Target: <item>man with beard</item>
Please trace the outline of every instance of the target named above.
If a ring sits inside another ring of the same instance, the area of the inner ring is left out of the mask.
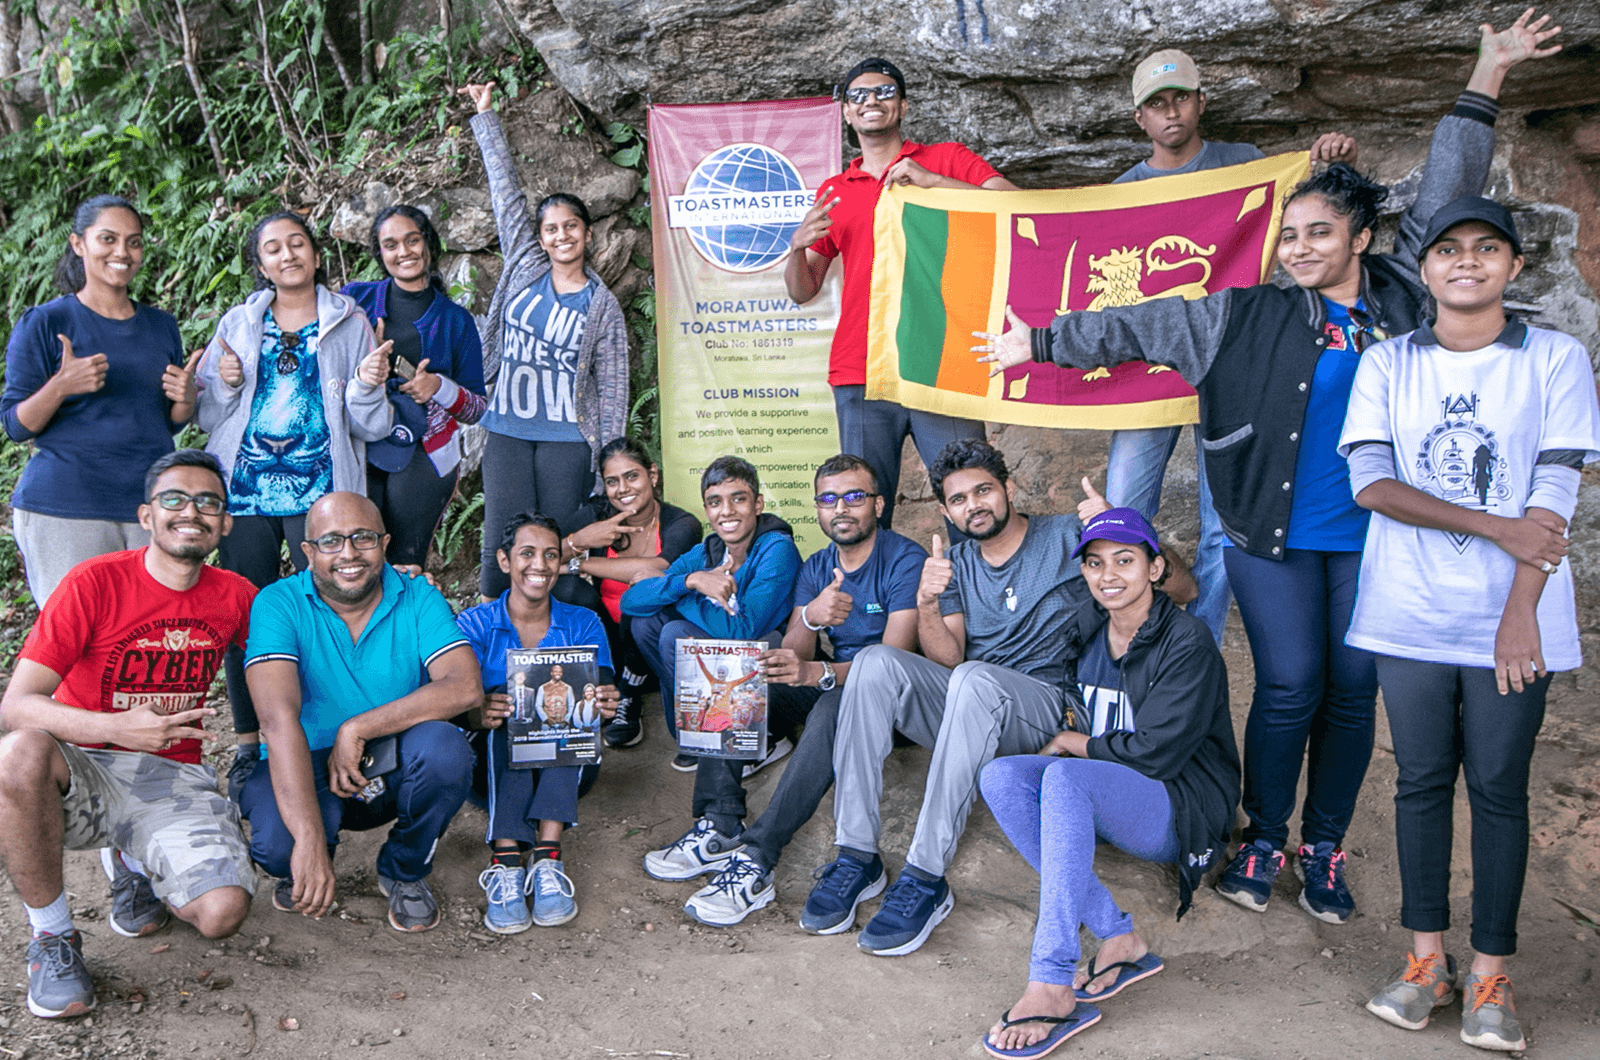
[[[314,502],[306,517],[308,570],[264,589],[255,600],[245,666],[266,742],[263,760],[240,791],[241,809],[252,825],[251,856],[269,875],[280,878],[272,896],[274,907],[320,918],[332,905],[336,888],[331,857],[341,829],[366,830],[395,822],[376,862],[379,884],[389,903],[389,922],[396,931],[424,931],[438,924],[438,905],[426,883],[436,845],[470,789],[474,756],[463,734],[446,720],[480,704],[483,697],[478,663],[443,596],[429,583],[400,576],[383,561],[388,540],[377,508],[363,495],[335,491]],[[369,780],[362,766],[384,765],[392,753],[393,770]],[[379,741],[394,736],[393,751]]]
[[[808,709],[804,730],[765,811],[740,836],[743,848],[729,851],[716,876],[684,905],[686,914],[713,926],[732,926],[776,898],[772,872],[784,847],[813,814],[833,782],[834,741],[839,705],[854,659],[864,648],[881,643],[910,653],[916,646],[916,591],[926,551],[907,538],[877,526],[884,502],[872,467],[860,457],[842,453],[819,466],[815,478],[817,519],[832,543],[806,560],[797,579],[793,607],[782,645],[761,655],[761,667],[775,701],[802,700]],[[737,774],[724,769],[723,780],[742,818],[744,793]],[[826,629],[833,652],[832,659],[818,658],[819,634]]]
[[[53,593],[23,647],[0,706],[0,726],[11,731],[0,744],[0,852],[33,928],[28,951],[28,1007],[37,1017],[71,1017],[93,1010],[97,1001],[63,888],[62,851],[102,848],[102,861],[113,882],[109,927],[128,938],[160,930],[173,912],[209,938],[232,936],[248,913],[256,878],[235,808],[218,790],[216,774],[201,763],[202,719],[217,713],[204,702],[228,645],[245,641],[254,588],[244,578],[203,563],[232,525],[221,471],[213,456],[190,448],[159,458],[146,475],[138,522],[150,536],[150,546],[100,556],[73,567]]]
[[[1084,479],[1086,498],[1074,514],[1027,516],[1012,509],[1015,490],[1001,453],[983,440],[959,440],[944,447],[929,474],[945,518],[969,536],[946,553],[936,534],[916,592],[917,630],[924,657],[885,644],[859,654],[841,704],[835,755],[837,860],[822,868],[800,920],[811,934],[836,934],[853,928],[860,901],[883,890],[887,877],[878,850],[882,766],[897,731],[933,752],[922,809],[902,874],[886,892],[880,910],[858,936],[858,947],[877,956],[899,956],[916,950],[954,905],[945,875],[977,790],[978,773],[994,756],[1037,752],[1061,729],[1065,619],[1089,598],[1074,553],[1084,521],[1109,507]],[[1175,600],[1193,598],[1192,578],[1169,586]]]

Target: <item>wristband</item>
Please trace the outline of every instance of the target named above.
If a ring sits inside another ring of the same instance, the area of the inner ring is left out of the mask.
[[[820,625],[815,625],[811,624],[807,616],[805,608],[802,608],[801,616],[803,625],[809,630],[815,632],[820,632],[829,628],[826,624]]]

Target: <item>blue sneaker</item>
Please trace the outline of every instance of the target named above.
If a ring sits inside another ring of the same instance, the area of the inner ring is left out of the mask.
[[[492,864],[480,873],[479,884],[486,894],[488,902],[483,922],[489,931],[499,934],[515,934],[528,930],[535,921],[526,899],[526,873],[522,866]]]
[[[835,860],[814,872],[815,883],[805,904],[799,922],[805,932],[817,935],[830,935],[845,932],[855,926],[857,908],[861,903],[882,893],[886,885],[886,876],[881,858],[875,855],[868,864],[842,853]]]
[[[1216,891],[1224,897],[1252,911],[1265,912],[1274,883],[1285,862],[1284,854],[1259,841],[1241,846],[1215,886]]]
[[[1345,853],[1332,842],[1323,842],[1315,845],[1302,845],[1298,851],[1296,871],[1304,884],[1299,900],[1301,906],[1316,919],[1333,924],[1344,924],[1355,911],[1355,904],[1344,880]]]
[[[934,928],[946,918],[953,908],[954,900],[953,894],[944,878],[931,883],[904,872],[886,892],[878,913],[871,919],[858,937],[858,947],[876,956],[899,956],[909,954],[920,947]]]
[[[574,896],[574,885],[564,872],[562,861],[542,856],[535,861],[525,886],[533,898],[532,921],[540,927],[553,927],[568,922],[577,916],[578,911]]]

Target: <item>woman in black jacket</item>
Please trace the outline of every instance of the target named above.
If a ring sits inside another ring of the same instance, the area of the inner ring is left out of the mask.
[[[1106,998],[1163,967],[1092,870],[1097,838],[1141,859],[1178,865],[1180,918],[1189,906],[1193,889],[1222,850],[1238,804],[1240,775],[1222,658],[1205,623],[1181,610],[1158,588],[1167,571],[1155,533],[1135,509],[1118,507],[1090,519],[1076,553],[1092,599],[1069,620],[1066,662],[1067,728],[1035,756],[1011,756],[992,761],[979,777],[984,798],[1004,832],[1041,875],[1040,904],[1026,992],[984,1039],[984,1048],[994,1057],[1041,1056],[1100,1017],[1097,1007],[1079,1001]],[[1079,925],[1105,941],[1087,968],[1080,969]]]

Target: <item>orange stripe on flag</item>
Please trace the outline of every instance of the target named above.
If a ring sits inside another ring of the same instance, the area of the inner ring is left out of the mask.
[[[989,386],[988,365],[980,363],[971,351],[973,331],[987,329],[995,264],[996,220],[993,212],[949,212],[947,247],[940,288],[946,316],[943,346],[936,383],[938,389],[979,396],[987,395]]]

